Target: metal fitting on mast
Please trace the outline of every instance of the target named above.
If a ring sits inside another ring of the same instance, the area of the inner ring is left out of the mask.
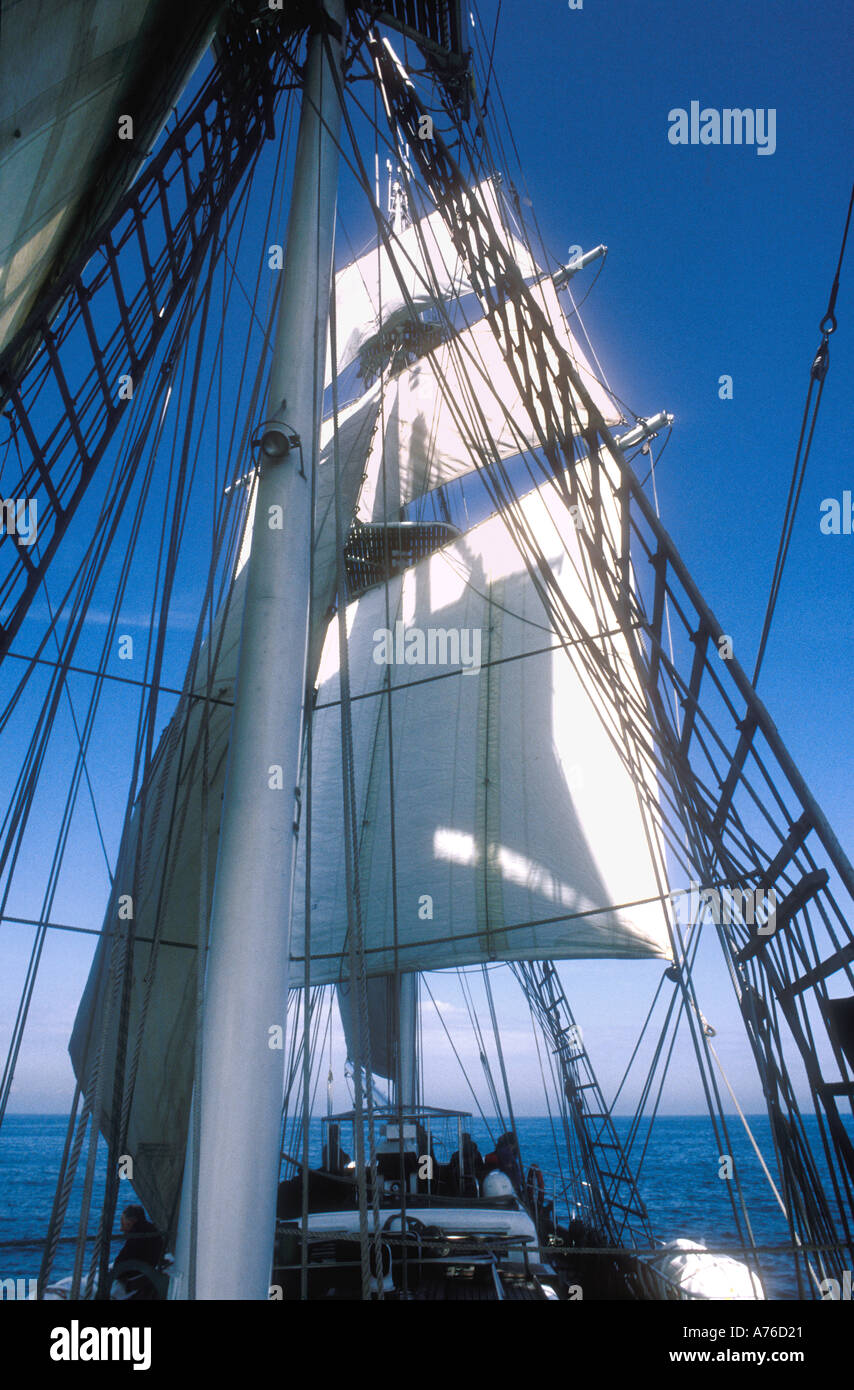
[[[634,427],[625,434],[616,438],[616,443],[624,450],[654,437],[660,430],[671,425],[675,418],[672,414],[663,411],[648,419],[641,418]]]
[[[555,272],[552,278],[555,288],[560,288],[564,285],[580,271],[595,260],[606,256],[608,248],[603,243],[595,248],[578,256]]]

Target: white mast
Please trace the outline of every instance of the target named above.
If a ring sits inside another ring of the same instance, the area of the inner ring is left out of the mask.
[[[417,1058],[416,1043],[418,1016],[418,995],[419,975],[414,972],[404,972],[397,975],[399,991],[399,1077],[400,1093],[397,1100],[405,1111],[417,1104]]]
[[[338,164],[339,100],[331,59],[339,74],[345,0],[324,0],[329,49],[318,30],[310,40],[267,415],[261,438],[261,467],[241,639],[240,660],[213,902],[204,1017],[202,1079],[193,1099],[200,1107],[196,1298],[229,1300],[268,1299],[279,1167],[284,1052],[274,1030],[285,1027],[297,811],[295,805],[305,691],[312,523],[311,496],[324,378]],[[176,1255],[179,1297],[185,1297],[192,1203],[183,1199]]]

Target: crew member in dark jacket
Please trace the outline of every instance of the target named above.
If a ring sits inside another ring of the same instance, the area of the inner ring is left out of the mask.
[[[129,1272],[125,1278],[120,1267],[125,1262],[144,1263],[156,1268],[163,1254],[164,1241],[156,1228],[147,1219],[143,1207],[132,1203],[123,1211],[121,1219],[121,1230],[126,1239],[116,1258],[113,1268],[117,1279],[124,1287],[129,1298],[142,1299],[152,1299],[157,1295],[149,1280],[141,1272]]]

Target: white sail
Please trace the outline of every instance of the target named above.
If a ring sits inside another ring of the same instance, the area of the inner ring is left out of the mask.
[[[217,7],[197,0],[170,8],[168,48],[163,33],[167,7],[157,0],[64,0],[58,5],[32,0],[3,6],[0,40],[0,273],[0,348],[4,348],[24,322],[39,294],[69,259],[69,239],[82,216],[90,230],[108,211],[120,191],[131,183],[162,122],[172,109],[172,98],[205,50],[217,19]],[[133,111],[137,140],[116,141],[117,116]]]
[[[336,276],[336,336],[338,352],[338,372],[343,370],[382,326],[404,311],[409,317],[408,303],[424,307],[458,294],[465,295],[472,289],[441,212],[437,211],[390,237],[397,269],[383,243],[342,269]],[[493,180],[484,181],[473,192],[525,278],[538,274],[538,267],[525,244],[510,231],[502,231],[507,218],[501,211]],[[331,355],[327,355],[327,385],[331,379]]]
[[[390,1080],[395,1080],[397,1057],[397,982],[394,976],[376,976],[367,981],[367,1024],[370,1040],[371,1074]],[[338,1005],[347,1051],[347,1057],[351,1061],[359,1055],[358,990],[353,991],[348,983],[341,983],[337,990]]]
[[[194,1062],[196,966],[202,872],[202,803],[205,695],[210,697],[207,737],[207,902],[212,899],[233,700],[235,689],[251,527],[254,520],[254,488],[247,531],[227,605],[218,613],[210,643],[213,659],[211,688],[207,689],[207,645],[202,647],[191,699],[183,703],[165,730],[146,780],[145,811],[141,844],[139,804],[125,827],[115,880],[115,894],[133,894],[136,936],[162,941],[153,955],[150,943],[136,946],[130,997],[129,1036],[132,1050],[147,991],[146,977],[154,964],[128,1132],[128,1145],[135,1158],[134,1184],[156,1224],[170,1231],[182,1174]],[[313,621],[310,636],[311,650],[318,654],[335,588],[334,462],[330,424],[323,428],[317,476]],[[92,1066],[99,1049],[108,995],[107,969],[109,950],[105,935],[100,941],[69,1045],[74,1071],[88,1095],[94,1090]],[[339,421],[339,461],[345,533],[349,529],[380,396],[376,388],[342,412]],[[114,1010],[101,1055],[102,1083],[101,1129],[108,1133],[119,1024]],[[104,931],[116,921],[114,904],[110,906]]]
[[[359,503],[359,515],[364,521],[390,520],[399,506],[472,471],[478,461],[487,464],[540,446],[540,436],[519,392],[489,323],[483,318],[387,382],[382,413],[384,430],[377,431]],[[569,329],[552,280],[546,276],[533,289],[561,343],[569,353],[593,399],[609,426],[618,423],[621,416],[595,375]],[[572,433],[587,426],[586,413],[573,392],[578,418],[570,423]]]
[[[360,890],[367,968],[372,976],[394,968],[395,889],[399,969],[441,968],[491,959],[670,956],[659,880],[639,802],[658,801],[651,767],[627,771],[596,711],[597,696],[556,643],[544,606],[501,517],[494,517],[390,583],[392,629],[387,633],[385,587],[370,591],[348,609],[354,764],[359,835]],[[339,694],[335,635],[331,633],[322,664],[313,742],[311,924],[312,978],[317,984],[342,978],[348,916],[341,839],[342,811]],[[551,517],[548,488],[533,491],[520,504],[576,613],[592,635],[600,626],[573,565],[579,561],[578,538],[560,503]],[[391,668],[394,780],[388,775],[386,657],[396,659]],[[394,792],[396,863],[391,860],[390,784]],[[295,925],[292,947],[295,960],[302,959],[301,926]],[[622,677],[630,688],[634,678],[625,659]]]

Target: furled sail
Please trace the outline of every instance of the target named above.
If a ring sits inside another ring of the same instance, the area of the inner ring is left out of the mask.
[[[366,1018],[370,1041],[371,1074],[393,1081],[397,1075],[400,1026],[398,1000],[398,981],[394,975],[383,975],[367,979]],[[357,992],[346,982],[338,985],[337,998],[348,1058],[351,1062],[362,1053],[357,1043],[359,1033]],[[413,1011],[410,1023],[413,1031],[418,1019]]]
[[[595,695],[556,641],[543,602],[499,515],[389,583],[392,628],[386,629],[386,588],[371,590],[348,608],[353,755],[359,835],[360,896],[367,971],[374,976],[394,968],[394,924],[397,918],[398,966],[404,970],[434,969],[495,959],[670,956],[663,908],[660,851],[648,838],[650,809],[659,799],[652,768],[637,761],[630,772],[598,715]],[[348,913],[341,843],[342,811],[339,685],[334,633],[323,658],[313,737],[311,929],[312,979],[317,984],[346,977]],[[619,638],[600,638],[600,625],[579,574],[580,545],[567,513],[548,486],[524,497],[520,509],[560,579],[560,588],[593,640],[612,642],[628,687],[637,682]],[[391,665],[393,781],[389,772],[386,675]],[[302,961],[305,940],[297,917],[292,940],[293,958]],[[391,858],[390,788],[397,828],[395,860]],[[304,901],[299,869],[295,901]]]
[[[390,379],[386,386],[382,411],[384,429],[377,431],[359,503],[360,519],[376,522],[392,518],[398,507],[473,470],[477,463],[509,458],[539,446],[539,435],[517,388],[489,323],[483,318]],[[551,277],[544,277],[533,289],[560,341],[572,357],[593,399],[609,426],[622,419],[570,331]],[[586,413],[578,400],[575,432],[587,425]]]
[[[409,318],[409,303],[421,308],[456,295],[464,296],[472,290],[442,214],[437,210],[391,237],[397,271],[383,243],[348,265],[336,275],[336,332],[339,372],[352,362],[366,343],[402,313]],[[492,179],[480,183],[472,195],[478,199],[525,279],[538,273],[538,267],[525,244],[509,230],[502,231],[507,222]],[[331,377],[331,355],[327,367],[327,385]]]

